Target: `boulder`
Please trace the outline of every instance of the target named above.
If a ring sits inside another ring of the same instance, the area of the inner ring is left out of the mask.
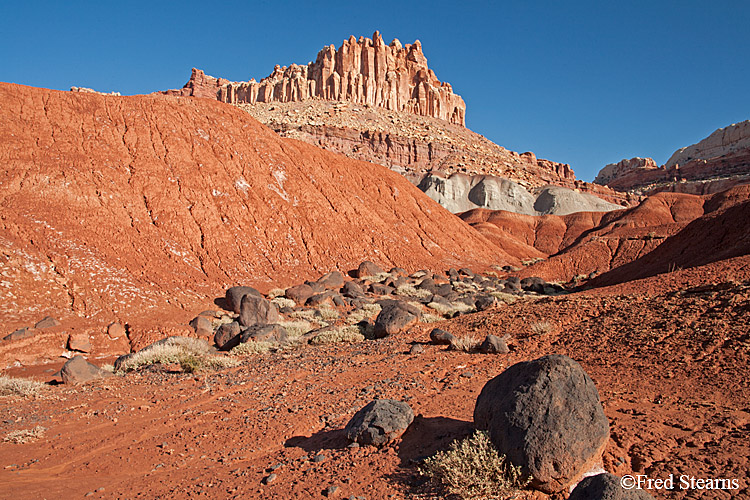
[[[483,294],[478,296],[477,297],[475,303],[475,307],[477,311],[484,311],[493,307],[497,304],[497,299],[491,295],[487,294]]]
[[[115,339],[120,338],[126,336],[126,330],[124,326],[116,322],[114,322],[107,326],[107,334],[111,339]]]
[[[47,316],[35,324],[34,328],[39,329],[48,328],[62,325],[61,322],[51,316]]]
[[[520,280],[520,286],[522,290],[542,294],[546,292],[544,288],[547,283],[544,279],[537,277],[528,277]]]
[[[407,403],[389,399],[376,399],[358,411],[347,424],[345,428],[346,435],[349,440],[364,445],[382,446],[397,439],[403,434],[414,419],[414,412]]]
[[[355,272],[355,278],[363,278],[373,276],[375,276],[384,272],[382,268],[370,261],[363,261]]]
[[[214,334],[214,330],[213,325],[210,319],[203,315],[199,315],[189,322],[189,326],[191,326],[199,337],[210,337]]]
[[[240,308],[239,323],[243,326],[250,326],[258,324],[262,325],[276,323],[279,319],[278,309],[275,304],[262,297],[258,297],[253,295],[245,295],[242,299]]]
[[[333,304],[333,300],[334,296],[338,296],[338,293],[328,290],[327,291],[320,293],[314,295],[309,298],[305,304],[308,306],[315,307],[319,306],[323,304]]]
[[[338,271],[333,271],[319,278],[317,282],[324,286],[328,290],[337,290],[341,288],[344,284],[344,277],[342,273]]]
[[[447,331],[438,328],[434,328],[430,333],[430,339],[433,344],[442,345],[450,345],[454,341],[456,337],[451,333]]]
[[[222,350],[228,350],[239,344],[239,336],[242,330],[240,324],[235,321],[221,325],[217,330],[214,336],[214,342],[217,347]]]
[[[229,288],[226,292],[226,299],[229,309],[230,310],[236,313],[240,313],[240,310],[242,298],[248,295],[256,297],[262,297],[259,291],[249,286],[237,286]]]
[[[510,462],[521,467],[524,474],[533,476],[532,486],[549,494],[562,491],[598,463],[609,436],[609,423],[603,411],[595,385],[578,363],[563,355],[550,355],[535,360],[516,364],[485,384],[477,400],[474,412],[475,427],[480,430],[487,430],[491,440],[501,454],[505,454]]]
[[[239,338],[239,343],[244,343],[252,341],[261,342],[277,342],[282,343],[288,341],[288,333],[285,328],[277,324],[265,325],[256,324],[242,331]]]
[[[314,293],[314,292],[311,286],[306,284],[300,284],[286,289],[285,293],[285,297],[292,300],[298,304],[304,304]]]
[[[92,347],[88,333],[74,333],[70,334],[67,342],[67,346],[69,350],[70,350],[88,353],[92,350]]]
[[[390,286],[378,283],[374,283],[370,285],[370,293],[377,295],[388,295],[392,294],[395,290],[392,286]]]
[[[584,478],[571,493],[568,500],[652,500],[655,498],[642,489],[625,489],[621,484],[621,478],[609,473],[604,473]]]
[[[510,352],[505,339],[494,335],[487,335],[485,339],[478,348],[479,352],[487,354],[506,354]]]
[[[61,370],[61,375],[63,383],[68,384],[75,384],[87,382],[91,380],[100,379],[111,375],[110,373],[88,362],[82,356],[77,355],[65,363]]]
[[[354,298],[358,298],[364,296],[364,291],[361,286],[357,283],[353,281],[349,281],[344,284],[342,290],[341,289],[342,294],[346,297]]]
[[[385,305],[376,318],[374,328],[374,334],[375,338],[383,338],[393,334],[399,333],[407,329],[414,324],[418,320],[418,316],[414,315],[398,303]]]
[[[26,338],[31,337],[36,334],[38,330],[34,328],[30,327],[25,327],[18,329],[3,338],[3,340],[7,341],[18,340]]]

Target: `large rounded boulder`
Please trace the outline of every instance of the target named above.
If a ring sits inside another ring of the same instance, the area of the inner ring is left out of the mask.
[[[407,403],[389,399],[376,399],[358,411],[346,425],[345,430],[348,440],[366,445],[382,446],[400,437],[414,420],[414,412]]]
[[[632,482],[625,482],[626,489],[623,485],[622,478],[609,473],[603,473],[583,479],[575,488],[571,493],[568,500],[653,500],[654,497],[642,489],[632,488]]]
[[[609,424],[600,402],[598,392],[593,382],[577,362],[563,355],[550,355],[535,360],[516,364],[485,384],[478,398],[474,412],[474,421],[478,429],[488,431],[491,441],[510,462],[521,467],[525,474],[533,476],[531,487],[550,493],[562,491],[598,463],[609,436]]]

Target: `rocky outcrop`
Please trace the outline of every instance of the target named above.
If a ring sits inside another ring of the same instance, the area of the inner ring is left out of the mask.
[[[742,122],[718,129],[706,138],[695,144],[677,150],[664,165],[668,168],[685,164],[693,160],[706,160],[739,152],[750,150],[750,119]]]
[[[717,130],[705,139],[696,144],[676,150],[664,166],[658,167],[651,158],[634,158],[605,166],[599,173],[594,182],[617,190],[646,195],[664,191],[703,195],[716,193],[734,186],[750,183],[750,121],[746,121]]]
[[[209,76],[200,70],[194,68],[189,82],[180,90],[166,93],[214,98],[226,103],[286,102],[301,101],[317,97],[328,100],[350,102],[437,118],[463,126],[465,122],[465,103],[461,97],[453,93],[451,85],[440,81],[428,66],[419,41],[404,45],[396,38],[387,46],[377,30],[372,39],[352,36],[337,49],[332,45],[322,48],[315,61],[305,65],[276,66],[271,74],[260,81],[234,82]]]

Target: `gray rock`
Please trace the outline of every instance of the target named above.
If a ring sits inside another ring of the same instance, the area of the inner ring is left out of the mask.
[[[61,370],[61,375],[63,383],[68,384],[75,384],[82,383],[97,379],[101,379],[111,375],[110,373],[88,362],[82,356],[77,355],[65,363]]]
[[[34,328],[40,329],[53,327],[60,326],[61,322],[51,316],[47,316],[35,324]]]
[[[251,295],[245,295],[242,299],[240,310],[239,323],[243,326],[250,326],[258,324],[264,325],[278,322],[279,318],[278,310],[275,304],[262,297],[258,297]]]
[[[353,281],[349,281],[344,284],[341,291],[344,296],[352,298],[358,298],[364,296],[364,291],[358,283]]]
[[[304,304],[314,293],[312,287],[306,284],[301,284],[289,288],[285,290],[285,297],[292,300],[298,304]]]
[[[560,492],[601,459],[601,455],[609,436],[609,423],[603,411],[595,385],[578,363],[563,355],[550,355],[531,361],[515,364],[486,384],[478,397],[474,412],[475,427],[480,430],[487,430],[491,440],[501,454],[505,454],[510,462],[521,467],[524,474],[533,475],[532,486],[547,493]]]
[[[240,312],[242,298],[247,295],[258,297],[262,296],[259,291],[251,287],[245,286],[236,286],[229,288],[226,292],[226,299],[229,309],[236,313]]]
[[[355,272],[355,277],[362,278],[371,276],[375,276],[384,272],[382,268],[370,261],[363,261]]]
[[[211,337],[214,333],[213,325],[209,318],[203,315],[199,315],[189,322],[189,326],[191,326],[199,337]]]
[[[575,488],[571,493],[568,500],[653,500],[654,497],[649,494],[645,491],[640,489],[626,489],[621,486],[621,478],[609,473],[603,473],[583,479]]]
[[[544,288],[547,282],[541,278],[537,277],[528,277],[520,280],[520,285],[522,290],[542,294],[546,293]]]
[[[374,328],[374,334],[375,338],[383,338],[393,334],[402,332],[415,323],[418,319],[417,315],[412,314],[398,303],[393,303],[384,306],[376,318]]]
[[[449,345],[455,340],[455,336],[449,332],[438,328],[434,328],[430,333],[430,339],[433,344],[442,345]]]
[[[333,271],[326,274],[317,280],[317,282],[324,286],[328,290],[337,290],[341,288],[344,284],[344,277],[342,273],[338,271]]]
[[[487,335],[485,339],[478,348],[479,352],[489,354],[506,354],[510,352],[506,342],[504,339],[494,335]]]
[[[378,283],[374,283],[370,285],[370,292],[376,295],[388,295],[392,294],[395,290],[395,288],[390,286]]]
[[[37,332],[36,328],[28,327],[25,327],[18,329],[3,338],[3,340],[7,341],[18,340],[34,336]]]
[[[321,293],[316,294],[312,296],[304,303],[308,306],[315,307],[319,306],[325,303],[332,304],[333,302],[333,297],[338,295],[337,293],[330,290],[328,290]]]
[[[240,335],[240,343],[243,343],[251,341],[262,342],[277,342],[282,343],[288,341],[288,332],[280,325],[275,324],[269,325],[260,325],[256,324],[242,331]]]
[[[476,300],[475,305],[477,311],[483,311],[489,309],[493,307],[497,304],[497,299],[491,295],[479,295]]]
[[[235,321],[230,323],[222,324],[217,330],[214,336],[214,344],[220,349],[225,350],[229,350],[239,344],[239,335],[242,329],[239,323]]]
[[[414,420],[414,412],[407,403],[389,399],[376,399],[357,412],[347,424],[345,430],[348,439],[363,445],[370,445],[381,446],[399,438]]]

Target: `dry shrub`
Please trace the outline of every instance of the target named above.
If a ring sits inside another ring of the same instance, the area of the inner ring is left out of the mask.
[[[293,300],[283,297],[274,297],[269,301],[274,304],[280,309],[286,307],[293,308],[297,305]]]
[[[424,315],[423,313],[420,319],[420,322],[425,323],[433,323],[446,320],[443,316],[438,315],[429,313],[425,313]]]
[[[327,331],[322,332],[310,340],[310,343],[315,345],[335,343],[350,343],[363,341],[365,337],[357,326],[353,326],[343,326]]]
[[[469,305],[462,302],[452,302],[448,305],[443,304],[435,302],[431,302],[427,304],[427,307],[432,309],[443,315],[445,317],[449,318],[459,313],[465,313],[473,311],[475,309]]]
[[[360,279],[365,279],[371,282],[376,283],[381,283],[393,276],[389,273],[387,272],[383,272],[372,276],[365,276]]]
[[[221,369],[238,365],[237,360],[220,355],[215,354],[210,344],[204,340],[184,337],[170,337],[162,343],[149,346],[138,352],[123,362],[119,368],[119,372],[128,372],[144,366],[156,364],[180,364],[184,371],[191,373],[205,369]]]
[[[323,305],[317,310],[324,321],[329,322],[334,321],[340,317],[340,313],[331,307],[326,305]]]
[[[418,299],[430,297],[434,294],[428,290],[424,289],[415,288],[414,286],[409,284],[398,286],[395,292],[398,295],[407,297],[420,298]]]
[[[544,335],[548,334],[552,332],[554,328],[552,324],[548,321],[541,321],[530,325],[531,332],[535,335]]]
[[[352,311],[349,315],[346,320],[347,323],[352,325],[358,323],[363,320],[371,318],[379,313],[383,308],[378,304],[365,304],[359,309]]]
[[[279,348],[279,344],[277,343],[265,341],[250,341],[248,342],[242,343],[231,349],[230,353],[236,356],[249,355],[262,354]]]
[[[7,434],[3,441],[19,444],[21,444],[36,440],[42,437],[47,429],[41,426],[36,426],[30,429],[24,429],[13,431]]]
[[[10,377],[4,375],[0,375],[0,396],[6,396],[11,395],[27,397],[36,395],[45,388],[45,384],[34,380]]]
[[[498,291],[489,292],[491,296],[509,305],[512,304],[518,300],[518,296],[508,293]]]
[[[486,432],[478,431],[474,435],[463,440],[452,443],[448,450],[439,452],[425,461],[420,471],[451,494],[461,499],[509,499],[518,494],[520,490],[528,485],[531,479],[522,477],[521,468],[508,463],[504,455],[500,455],[490,440]]]
[[[275,288],[268,292],[267,297],[269,299],[273,299],[283,297],[285,296],[286,290],[281,288]]]
[[[312,323],[303,319],[298,319],[300,320],[283,321],[277,323],[284,328],[287,332],[289,339],[293,340],[300,337],[305,334],[314,329]]]
[[[476,351],[481,343],[481,341],[475,337],[471,336],[463,336],[461,337],[456,337],[452,340],[450,345],[450,349],[470,353]]]

